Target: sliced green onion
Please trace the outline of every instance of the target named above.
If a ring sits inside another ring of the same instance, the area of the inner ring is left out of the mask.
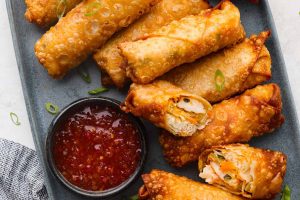
[[[54,115],[58,113],[59,111],[59,107],[56,105],[50,102],[47,102],[45,105],[46,110],[51,114]]]
[[[291,198],[291,191],[288,185],[285,185],[285,186],[282,192],[281,200],[290,200]]]
[[[221,70],[217,69],[215,73],[215,79],[214,77],[215,81],[215,86],[217,91],[220,92],[224,89],[225,79],[225,78]]]
[[[56,10],[57,16],[60,20],[65,14],[67,6],[67,0],[59,0],[59,3]]]
[[[97,88],[93,90],[88,91],[89,94],[92,95],[96,95],[101,93],[104,92],[108,91],[108,88],[107,88],[101,87],[103,88]]]
[[[231,180],[233,178],[229,175],[227,174],[224,176],[224,180]]]
[[[91,83],[91,78],[87,70],[78,70],[78,72],[81,78],[87,83]]]
[[[223,155],[217,154],[217,157],[222,160],[225,160],[225,157]]]
[[[10,117],[13,123],[18,126],[22,123],[19,122],[19,119],[17,115],[18,114],[13,113],[15,112],[10,112]]]
[[[139,199],[138,195],[133,195],[135,196],[132,196],[128,199],[131,200],[138,200]]]
[[[85,16],[91,16],[97,13],[101,7],[101,6],[100,2],[97,1],[92,3],[88,5],[87,4]]]

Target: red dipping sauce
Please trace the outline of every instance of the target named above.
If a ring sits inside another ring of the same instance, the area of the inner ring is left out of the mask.
[[[136,171],[141,159],[141,143],[138,131],[135,125],[126,114],[110,106],[93,105],[83,107],[67,117],[56,130],[53,137],[53,157],[56,167],[67,180],[74,185],[86,190],[93,191],[103,191],[118,186],[129,178]]]

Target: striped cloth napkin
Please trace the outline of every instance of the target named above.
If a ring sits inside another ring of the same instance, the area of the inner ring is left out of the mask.
[[[48,198],[47,192],[44,184],[44,180],[43,173],[39,165],[39,162],[35,151],[19,144],[4,139],[0,139],[0,200],[47,200]]]

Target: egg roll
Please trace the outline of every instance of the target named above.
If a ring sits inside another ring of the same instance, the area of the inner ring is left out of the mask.
[[[197,15],[193,15],[185,17],[179,20],[176,20],[154,32],[149,34],[142,39],[137,41],[120,43],[119,47],[123,55],[126,59],[128,63],[126,67],[126,74],[133,82],[143,84],[148,83],[167,72],[173,68],[184,63],[190,63],[201,57],[209,54],[227,46],[232,45],[242,40],[245,36],[245,32],[240,20],[240,11],[229,1],[223,1],[215,8],[202,11]]]
[[[139,190],[139,199],[142,200],[242,200],[243,198],[239,197],[215,187],[210,185],[197,182],[182,176],[178,176],[174,174],[159,170],[154,169],[148,174],[141,175],[144,183],[144,184]]]
[[[34,23],[40,26],[41,27],[48,27],[53,24],[61,17],[62,17],[82,1],[83,0],[29,0],[25,0],[26,5],[27,7],[25,15],[25,17],[29,22]]]
[[[234,194],[243,196],[250,199],[272,199],[281,191],[281,187],[286,171],[286,157],[283,153],[274,151],[250,147],[249,145],[243,144],[233,144],[231,145],[215,146],[205,151],[200,155],[198,164],[200,172],[199,176],[204,179],[208,183]]]
[[[177,136],[190,136],[195,133],[198,129],[202,129],[207,124],[207,112],[211,109],[211,105],[204,99],[198,96],[185,91],[165,81],[158,81],[151,84],[144,85],[132,84],[124,103],[121,105],[121,109],[126,112],[130,112],[134,115],[147,119],[157,126],[165,129]]]
[[[166,80],[179,87],[192,93],[200,96],[212,103],[218,102],[249,89],[254,87],[271,78],[271,59],[269,51],[264,44],[266,40],[270,35],[270,31],[266,31],[259,34],[258,36],[254,35],[238,44],[207,56],[191,64],[186,64],[176,68],[161,77],[162,80]],[[216,73],[219,69],[224,77],[224,82],[222,90],[218,90],[216,86]]]
[[[126,62],[122,56],[120,51],[118,48],[118,44],[129,41],[133,41],[144,36],[144,34],[150,33],[167,24],[174,20],[177,20],[188,15],[199,14],[200,10],[207,9],[210,7],[206,0],[199,0],[195,1],[191,0],[162,0],[154,6],[149,13],[143,16],[138,20],[123,31],[122,31],[109,40],[105,45],[94,54],[94,59],[97,63],[100,68],[108,73],[114,83],[118,88],[122,88],[128,81],[128,79],[125,72]]]
[[[49,74],[54,78],[62,78],[68,71],[82,63],[85,59],[111,37],[115,32],[124,27],[126,27],[145,12],[149,11],[150,9],[159,0],[85,0],[72,10],[53,27],[46,33],[42,37],[35,45],[35,53],[40,63],[47,69]]]
[[[181,167],[186,164],[198,159],[199,155],[206,149],[216,145],[247,142],[252,138],[271,132],[282,124],[284,120],[282,113],[282,104],[280,90],[279,86],[274,83],[260,86],[248,90],[241,95],[222,102],[214,105],[212,109],[208,112],[208,119],[210,122],[206,125],[204,129],[198,131],[190,137],[182,138],[175,137],[166,131],[162,131],[159,139],[163,149],[166,160],[172,165],[176,167]]]

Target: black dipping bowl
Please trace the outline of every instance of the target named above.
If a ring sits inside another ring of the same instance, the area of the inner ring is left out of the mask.
[[[108,98],[104,97],[92,97],[80,99],[70,104],[63,109],[54,119],[51,124],[49,128],[48,133],[46,140],[46,153],[48,165],[55,177],[57,177],[61,183],[74,192],[88,197],[103,197],[101,198],[112,196],[117,194],[124,190],[127,187],[133,183],[133,182],[139,175],[143,167],[146,158],[147,152],[145,137],[145,129],[141,121],[137,118],[130,114],[127,114],[134,125],[137,127],[141,144],[141,158],[139,164],[134,172],[129,178],[119,185],[113,188],[102,191],[91,191],[85,190],[74,185],[67,181],[64,177],[59,171],[56,167],[53,157],[52,153],[53,145],[53,136],[56,130],[64,120],[66,118],[75,111],[83,106],[88,105],[98,104],[111,106],[121,111],[120,108],[120,102],[113,99]]]

